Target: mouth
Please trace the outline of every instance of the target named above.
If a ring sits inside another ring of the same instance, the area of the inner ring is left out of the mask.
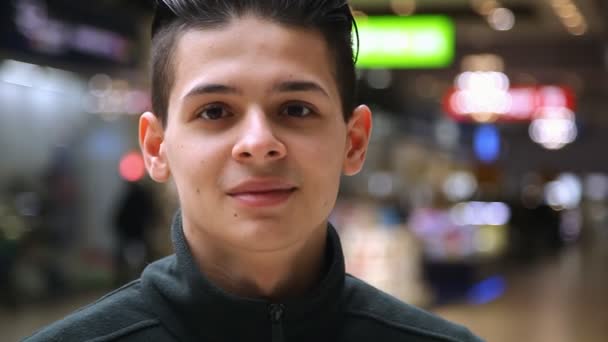
[[[286,202],[298,188],[294,185],[288,182],[278,180],[263,180],[259,181],[247,181],[230,190],[227,194],[241,205],[247,207],[256,207],[254,208],[277,206]]]

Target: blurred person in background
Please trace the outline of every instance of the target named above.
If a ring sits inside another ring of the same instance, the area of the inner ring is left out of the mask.
[[[76,244],[81,228],[81,219],[80,215],[82,211],[80,191],[78,182],[73,153],[67,145],[58,145],[53,148],[50,163],[43,176],[43,189],[41,213],[42,218],[41,227],[33,234],[38,245],[31,246],[31,251],[35,254],[40,254],[39,259],[44,263],[48,280],[48,290],[51,297],[68,294],[69,282],[66,272],[71,256],[70,252]]]
[[[342,0],[165,0],[159,3],[152,31],[152,95],[154,112],[141,115],[139,137],[148,172],[156,182],[175,181],[181,208],[173,221],[172,234],[176,254],[149,265],[139,279],[35,334],[26,341],[79,341],[93,339],[107,341],[367,341],[480,341],[465,328],[404,303],[345,273],[343,256],[338,235],[327,221],[338,194],[340,176],[357,174],[363,165],[371,132],[371,113],[367,105],[355,106],[355,59],[352,47],[353,18],[348,3]]]
[[[15,222],[9,221],[9,218],[16,218],[17,216],[13,214],[12,209],[7,205],[0,205],[0,306],[15,308],[17,304],[16,300],[14,275],[15,263],[17,259],[19,241],[13,235],[12,228],[14,229]],[[6,203],[5,192],[3,188],[0,188],[0,203]]]
[[[0,297],[0,302],[5,302],[14,309],[33,300],[42,299],[51,299],[66,294],[69,286],[65,276],[63,263],[66,259],[65,249],[67,237],[60,234],[66,226],[52,220],[55,216],[46,209],[51,205],[45,201],[53,187],[50,183],[44,183],[44,191],[26,177],[19,175],[12,178],[5,194],[7,204],[0,207],[0,289],[2,293]],[[57,205],[63,203],[53,203]]]
[[[115,248],[115,284],[120,285],[137,278],[147,263],[151,261],[152,248],[150,242],[150,230],[158,218],[160,209],[157,206],[154,199],[154,194],[145,187],[145,185],[139,182],[128,182],[124,194],[117,207],[115,215],[115,225],[117,241],[117,245]]]
[[[521,194],[521,200],[517,201],[512,201],[510,205],[512,212],[510,237],[511,255],[514,259],[522,261],[530,264],[540,261],[545,257],[555,255],[563,244],[560,237],[560,213],[549,206],[544,199],[545,194],[544,190],[545,182],[540,179],[530,178],[526,183],[524,189]],[[550,173],[546,173],[545,179],[551,179]]]

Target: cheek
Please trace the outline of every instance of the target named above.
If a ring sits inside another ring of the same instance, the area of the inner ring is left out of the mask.
[[[210,182],[215,182],[219,176],[213,172],[216,172],[218,161],[214,162],[214,155],[209,152],[215,150],[207,145],[196,141],[190,142],[183,138],[184,141],[170,146],[172,147],[168,152],[168,157],[172,174],[179,191],[182,195],[191,196],[204,196]]]
[[[310,199],[314,203],[323,207],[331,207],[338,191],[344,156],[343,143],[334,139],[331,141],[325,140],[325,142],[316,144],[306,143],[302,145],[302,149],[296,152],[299,157],[296,158],[301,166],[302,175],[307,178],[306,181],[309,185],[311,190],[310,194],[314,197]]]

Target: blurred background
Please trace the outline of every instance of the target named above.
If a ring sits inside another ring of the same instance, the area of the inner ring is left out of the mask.
[[[608,1],[601,0],[351,0],[361,36],[358,69],[361,102],[369,104],[374,112],[374,133],[363,173],[343,180],[339,201],[330,220],[340,229],[349,272],[402,299],[467,326],[488,341],[605,341],[608,337],[608,205],[608,82]],[[0,146],[4,154],[0,166],[0,340],[16,341],[136,276],[147,263],[171,252],[168,224],[177,207],[174,188],[155,185],[146,177],[136,137],[138,115],[150,107],[148,68],[149,29],[152,0],[109,0],[89,2],[64,0],[7,0],[0,2]]]

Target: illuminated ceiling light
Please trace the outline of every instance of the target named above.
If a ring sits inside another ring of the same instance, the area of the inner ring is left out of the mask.
[[[578,12],[578,10],[576,6],[572,3],[566,3],[566,4],[558,6],[555,7],[556,12],[561,16],[566,16]]]
[[[468,89],[482,90],[495,89],[501,91],[508,91],[510,83],[509,79],[507,75],[501,72],[475,72],[468,82]]]
[[[480,14],[484,16],[486,16],[490,15],[493,10],[501,6],[499,4],[496,0],[472,0],[472,7]]]
[[[545,200],[551,207],[566,209],[572,209],[578,207],[581,201],[583,189],[581,180],[577,175],[570,173],[563,173],[556,180],[547,184],[545,188]]]
[[[570,33],[574,35],[582,35],[586,33],[588,28],[587,24],[584,17],[580,11],[574,3],[570,0],[552,0],[551,4],[558,17],[560,18],[563,24]]]
[[[563,18],[563,22],[566,27],[573,27],[580,26],[584,21],[583,17],[577,12],[575,14],[567,18]]]
[[[578,132],[575,121],[574,113],[566,107],[546,107],[539,113],[538,118],[533,121],[529,128],[529,133],[532,140],[547,149],[552,150],[560,149],[568,144],[572,143],[576,139]]]
[[[468,55],[463,57],[461,64],[461,69],[468,71],[496,71],[500,72],[504,70],[504,62],[503,58],[497,55],[493,54],[475,54],[473,55]]]
[[[575,123],[569,121],[558,119],[540,119],[533,122],[530,127],[530,134],[533,140],[545,148],[551,150],[557,150],[562,148],[573,141],[577,135]]]
[[[572,2],[569,0],[552,0],[551,3],[554,7],[562,6],[568,4]]]
[[[557,11],[558,9],[572,7],[573,5],[576,10],[576,7],[572,2],[571,0],[552,0],[551,3],[553,9]]]
[[[565,18],[579,14],[578,13],[578,9],[572,4],[568,4],[568,5],[556,7],[555,10],[559,17]]]
[[[579,14],[579,13],[575,11],[575,12],[562,13],[558,13],[558,14],[562,20],[565,20],[574,17],[581,14]]]
[[[512,101],[509,92],[510,82],[508,76],[497,70],[502,70],[504,66],[503,60],[499,56],[490,54],[464,56],[462,63],[462,69],[465,71],[458,75],[454,82],[456,90],[453,96],[449,100],[450,105],[456,112],[467,116],[477,122],[484,123],[488,123],[496,121],[500,116],[511,111]]]
[[[471,116],[476,122],[492,122],[496,120],[498,116],[507,113],[511,110],[512,100],[508,92],[509,86],[509,80],[507,76],[500,72],[483,72],[479,71],[473,72],[468,71],[461,74],[456,78],[455,83],[458,90],[453,104],[459,113],[465,113]]]
[[[575,27],[569,28],[569,32],[574,35],[581,36],[579,35],[584,35],[587,31],[587,26],[584,22],[580,25]]]
[[[497,8],[492,10],[490,14],[487,19],[491,27],[496,30],[501,31],[506,31],[512,29],[515,23],[515,17],[512,11],[506,8]]]
[[[496,1],[492,0],[488,0],[481,4],[480,11],[483,15],[490,15],[492,11],[499,7],[499,5]]]
[[[416,8],[416,4],[415,0],[393,0],[389,3],[392,9],[395,14],[405,16],[410,15],[414,13]]]

